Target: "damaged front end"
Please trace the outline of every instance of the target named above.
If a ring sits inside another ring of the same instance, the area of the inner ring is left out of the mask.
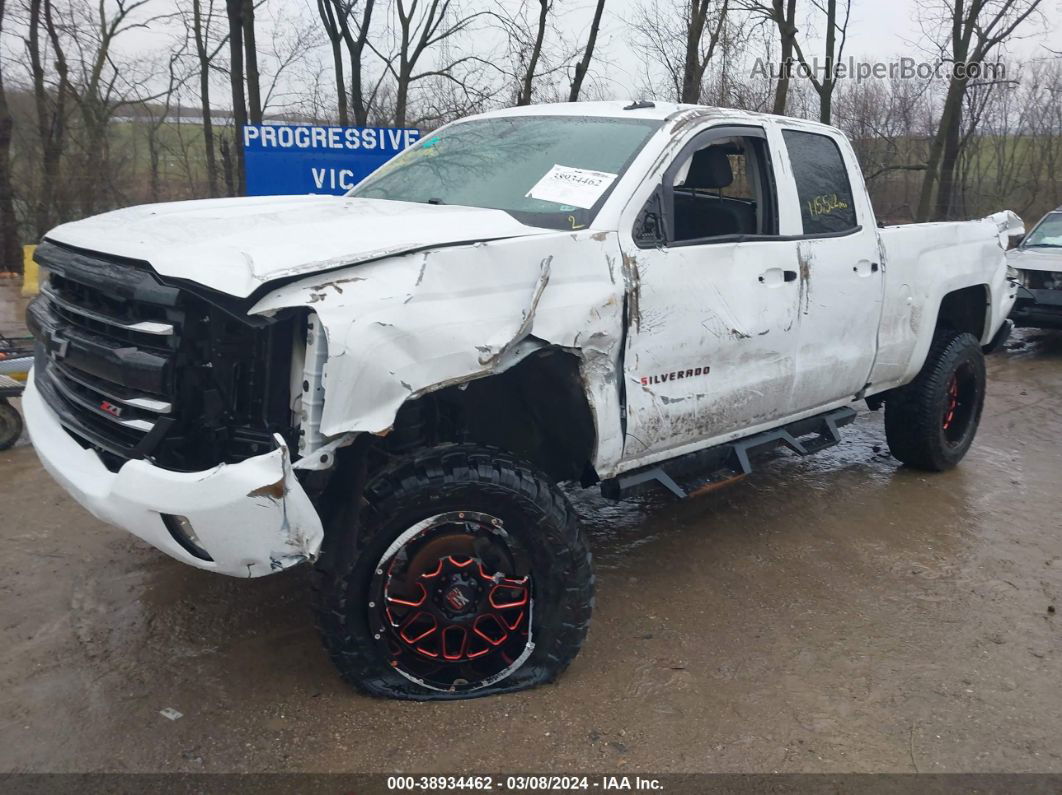
[[[236,576],[258,576],[315,557],[321,543],[321,521],[293,472],[288,450],[297,440],[291,405],[293,351],[302,338],[305,312],[292,311],[267,318],[247,315],[226,296],[160,279],[145,264],[81,251],[45,241],[36,256],[50,274],[26,316],[37,343],[33,382],[25,400],[28,426],[43,463],[74,497],[99,518],[125,528],[186,563]]]

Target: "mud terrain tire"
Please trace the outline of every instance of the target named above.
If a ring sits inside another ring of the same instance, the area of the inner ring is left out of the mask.
[[[984,404],[986,380],[984,356],[978,341],[972,334],[941,329],[937,334],[921,371],[911,383],[890,393],[885,400],[885,426],[888,445],[893,456],[908,466],[929,471],[943,471],[953,467],[967,454],[976,433]]]
[[[347,506],[330,522],[321,556],[315,568],[315,614],[324,645],[343,679],[370,695],[411,700],[459,699],[520,690],[554,680],[578,653],[586,635],[592,610],[594,580],[589,550],[569,500],[544,474],[501,450],[470,444],[447,444],[413,453],[368,478],[360,506]],[[375,595],[384,557],[414,528],[435,517],[465,511],[498,517],[507,535],[526,552],[531,579],[528,615],[533,648],[521,664],[501,679],[479,688],[432,689],[418,684],[399,672],[393,654],[382,645],[374,612],[369,608]]]
[[[4,398],[0,398],[0,450],[5,450],[13,446],[21,436],[23,431],[23,421],[17,409]]]

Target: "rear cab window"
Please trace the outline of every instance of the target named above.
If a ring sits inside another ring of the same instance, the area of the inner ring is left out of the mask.
[[[848,171],[837,143],[827,135],[795,130],[783,130],[782,134],[785,142],[800,204],[804,236],[842,234],[859,229],[852,190],[848,175]]]

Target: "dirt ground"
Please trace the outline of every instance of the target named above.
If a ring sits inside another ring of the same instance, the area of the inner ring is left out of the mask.
[[[441,705],[370,700],[351,691],[334,674],[309,621],[305,570],[244,582],[185,568],[134,538],[90,519],[44,474],[28,444],[0,454],[0,771],[702,772],[1062,771],[1062,591],[1062,333],[1024,332],[990,361],[990,392],[979,439],[961,468],[939,476],[904,470],[887,454],[880,415],[867,413],[846,430],[844,444],[808,460],[783,455],[730,489],[682,504],[663,496],[611,505],[588,491],[573,495],[590,531],[599,577],[597,607],[587,647],[559,683],[521,694]],[[183,713],[176,721],[159,714],[166,707]]]

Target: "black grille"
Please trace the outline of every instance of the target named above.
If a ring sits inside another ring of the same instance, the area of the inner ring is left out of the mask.
[[[163,281],[145,264],[77,250],[46,241],[37,248],[36,258],[50,275],[27,312],[27,322],[38,342],[34,379],[43,396],[70,433],[98,452],[112,471],[129,459],[147,458],[166,468],[191,472],[272,450],[274,432],[293,438],[288,397],[293,318],[251,319],[230,302]]]
[[[1028,282],[1027,286],[1031,289],[1062,289],[1062,272],[1050,272],[1029,270],[1025,272],[1027,276]]]

